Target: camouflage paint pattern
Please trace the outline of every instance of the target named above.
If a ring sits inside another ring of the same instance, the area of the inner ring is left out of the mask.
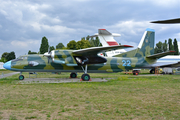
[[[49,58],[48,57],[41,55],[26,55],[22,56],[17,59],[11,61],[11,70],[15,71],[28,72],[83,72],[82,66],[83,67],[85,67],[85,65],[79,65],[76,59],[77,55],[79,57],[91,58],[91,63],[92,62],[97,63],[95,64],[87,64],[88,67],[87,72],[89,73],[93,72],[95,73],[102,72],[100,73],[113,72],[121,72],[124,70],[130,70],[135,68],[139,68],[147,66],[156,62],[156,59],[148,58],[146,56],[154,54],[154,30],[147,30],[147,34],[146,32],[143,42],[142,40],[142,46],[134,50],[118,55],[114,57],[106,57],[104,58],[108,61],[100,63],[95,62],[98,60],[93,59],[92,58],[94,58],[92,57],[98,58],[97,53],[93,56],[92,55],[87,53],[87,55],[83,54],[84,55],[75,54],[74,55],[73,50],[54,50],[54,56],[53,58]],[[48,58],[49,60],[49,62],[48,63]]]

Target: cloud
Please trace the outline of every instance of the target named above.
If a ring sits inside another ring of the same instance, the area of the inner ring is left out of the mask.
[[[16,54],[21,55],[27,53],[29,50],[38,52],[40,45],[41,40],[43,36],[47,37],[51,46],[56,46],[60,41],[65,45],[71,40],[79,40],[83,37],[85,37],[88,35],[92,35],[97,32],[99,28],[104,28],[111,32],[120,33],[122,37],[115,38],[119,43],[132,45],[137,46],[146,28],[150,28],[155,29],[156,33],[156,38],[157,42],[162,41],[170,37],[180,39],[179,36],[180,30],[179,32],[180,25],[161,25],[149,23],[151,21],[171,18],[175,18],[180,15],[177,11],[179,10],[179,0],[172,0],[174,1],[166,0],[162,1],[152,0],[115,0],[111,1],[107,0],[101,0],[97,1],[93,0],[58,0],[54,1],[44,0],[43,1],[37,0],[28,0],[24,1],[20,0],[0,0],[0,40],[1,44],[0,45],[1,49],[0,51],[0,55],[4,52],[15,51]],[[8,49],[3,46],[8,46]]]
[[[160,1],[155,0],[151,0],[151,3],[152,1],[154,5],[157,5],[163,7],[170,7],[171,8],[172,7],[179,6],[180,2],[179,0],[162,0],[164,1],[158,0]]]

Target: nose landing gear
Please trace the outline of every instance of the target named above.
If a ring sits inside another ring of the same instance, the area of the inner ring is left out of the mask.
[[[20,72],[19,80],[24,80],[24,75],[23,77],[22,72]]]

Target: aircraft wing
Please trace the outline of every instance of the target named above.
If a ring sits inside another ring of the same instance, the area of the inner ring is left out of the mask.
[[[121,49],[132,47],[134,46],[126,45],[116,45],[118,46],[114,46],[100,47],[94,47],[83,49],[73,51],[73,54],[84,55],[84,56],[97,55],[99,53],[101,53],[112,50]]]
[[[150,65],[153,67],[157,67],[157,66],[161,68],[166,67],[172,67],[176,68],[180,67],[180,62],[174,62],[162,63],[158,63],[157,61],[157,63]]]
[[[160,53],[151,55],[146,57],[147,58],[157,59],[163,57],[167,55],[169,55],[175,52],[176,51],[168,51],[166,52]]]
[[[171,24],[180,23],[180,18],[178,18],[174,19],[165,20],[157,21],[153,21],[150,23],[154,23],[167,24]]]

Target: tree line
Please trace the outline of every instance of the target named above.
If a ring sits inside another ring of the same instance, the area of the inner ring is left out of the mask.
[[[102,46],[102,44],[100,42],[98,37],[94,38],[96,39],[92,38],[88,38],[90,37],[89,36],[85,37],[81,38],[82,39],[76,42],[75,40],[71,40],[67,45],[67,47],[64,46],[63,43],[59,43],[56,45],[56,49],[54,46],[50,46],[48,42],[48,39],[45,37],[42,38],[40,48],[38,53],[37,52],[33,52],[30,50],[29,49],[28,54],[43,54],[46,52],[48,52],[48,48],[49,50],[49,51],[61,49],[70,49],[75,50],[87,48],[92,47]]]
[[[4,62],[4,63],[8,61],[16,58],[15,53],[13,50],[12,52],[8,53],[9,52],[4,52],[1,57],[0,62]]]
[[[168,41],[168,43],[166,39],[164,43],[163,44],[160,40],[156,45],[154,51],[155,55],[157,53],[167,52],[165,51],[172,51],[170,50],[175,51],[174,55],[179,55],[178,43],[177,42],[176,37],[172,43],[172,39],[170,38],[169,37]]]
[[[98,37],[95,37],[95,39],[92,37],[91,39],[89,36],[81,38],[82,39],[76,42],[75,40],[70,40],[66,47],[62,44],[64,43],[59,43],[55,46],[57,47],[51,46],[49,44],[48,39],[44,36],[43,38],[42,36],[41,44],[39,50],[39,52],[35,52],[30,50],[29,49],[28,54],[44,54],[46,51],[47,53],[49,48],[49,51],[61,49],[70,49],[75,50],[87,48],[91,47],[95,47],[102,46],[102,44],[100,42]],[[175,55],[179,55],[178,43],[177,42],[176,37],[172,43],[172,38],[169,38],[168,41],[166,40],[162,43],[160,40],[156,45],[154,51],[155,54],[165,52],[169,50],[172,50],[177,51],[173,54]],[[1,57],[0,62],[6,62],[8,61],[16,58],[15,53],[13,50],[12,52],[8,53],[9,52],[4,52]]]

